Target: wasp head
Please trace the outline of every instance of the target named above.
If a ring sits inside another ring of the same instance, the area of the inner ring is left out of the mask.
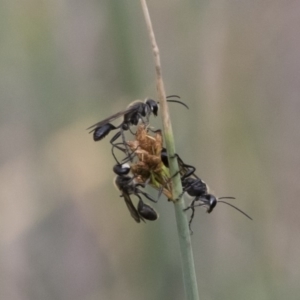
[[[114,173],[121,176],[121,175],[125,175],[129,174],[130,170],[130,168],[129,164],[125,164],[127,163],[123,164],[116,164],[113,168]]]
[[[217,204],[218,200],[217,199],[214,195],[210,194],[205,194],[207,195],[203,195],[200,199],[200,201],[204,202],[203,203],[203,205],[207,207],[207,213],[211,213]]]
[[[158,110],[158,104],[155,100],[151,99],[146,99],[145,104],[146,102],[146,104],[150,109],[151,112],[156,116],[157,116]]]

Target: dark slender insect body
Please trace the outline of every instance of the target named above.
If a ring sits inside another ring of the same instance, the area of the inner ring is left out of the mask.
[[[121,191],[121,197],[123,197],[127,207],[133,219],[137,222],[148,220],[152,221],[157,219],[158,215],[154,209],[150,206],[148,204],[144,203],[140,195],[141,193],[145,197],[151,201],[156,202],[150,195],[140,189],[139,187],[145,187],[146,183],[136,183],[134,177],[128,176],[130,170],[130,166],[126,164],[121,165],[119,164],[114,166],[113,170],[117,175],[115,179],[115,184],[117,188]],[[139,198],[138,205],[136,209],[131,199],[131,195],[134,195]]]
[[[110,131],[117,129],[119,127],[116,127],[110,123],[107,123],[100,127],[97,127],[93,132],[93,137],[94,141],[99,141],[103,139],[105,137],[110,133]]]
[[[180,199],[185,192],[189,194],[189,195],[193,197],[206,194],[207,192],[207,186],[204,181],[203,181],[195,174],[196,168],[190,165],[184,163],[183,161],[177,153],[173,157],[177,159],[179,167],[179,172],[181,179],[183,190],[183,191],[179,196]],[[169,169],[169,165],[167,152],[165,148],[163,148],[161,152],[161,159],[164,165]],[[175,174],[171,177],[173,177],[178,174]]]
[[[150,206],[149,205],[144,203],[140,198],[139,201],[138,205],[137,210],[140,216],[147,220],[151,221],[155,221],[158,217],[158,215],[156,211]]]
[[[141,119],[146,125],[149,121],[149,118],[152,113],[156,117],[158,113],[158,102],[152,99],[147,98],[144,102],[139,100],[132,102],[126,109],[115,114],[91,126],[86,129],[91,129],[90,133],[94,132],[93,135],[94,141],[99,141],[106,137],[110,132],[114,130],[119,129],[119,131],[111,138],[110,143],[113,144],[122,134],[123,142],[125,145],[124,131],[130,130],[130,126],[138,124]],[[181,98],[176,95],[172,95],[167,97],[167,101],[170,102],[180,103],[181,104],[188,108],[188,106],[182,102],[178,100],[170,99],[171,98]],[[112,125],[111,122],[123,116],[123,120],[121,124],[117,126]],[[126,152],[128,147],[125,144]]]
[[[206,187],[202,189],[198,189],[197,185],[193,185],[189,187],[188,194],[195,197],[187,208],[184,209],[184,211],[190,210],[191,208],[192,212],[189,222],[189,226],[191,233],[193,232],[191,228],[191,224],[194,217],[195,211],[195,207],[200,206],[202,206],[206,208],[207,213],[211,213],[218,203],[224,203],[230,206],[238,211],[251,220],[253,219],[247,214],[237,207],[225,201],[221,200],[222,199],[236,199],[233,197],[220,197],[218,198],[212,194],[208,193],[208,189],[207,186]],[[206,184],[202,181],[205,185],[207,185]]]
[[[189,227],[192,234],[191,224],[194,217],[195,211],[195,207],[202,206],[206,208],[207,213],[211,213],[218,203],[224,203],[232,207],[244,215],[251,220],[253,219],[244,212],[235,206],[220,199],[236,199],[233,197],[222,197],[218,198],[208,192],[209,190],[207,184],[202,180],[195,174],[196,168],[190,165],[185,164],[178,154],[173,155],[177,159],[179,166],[179,173],[181,177],[183,192],[179,196],[179,200],[185,192],[190,196],[194,198],[191,203],[184,211],[191,209],[192,212],[189,223]],[[161,158],[165,166],[169,167],[167,151],[164,147],[161,153]]]
[[[188,177],[190,178],[184,178],[182,181],[183,193],[186,192],[189,196],[194,197],[195,197],[207,194],[207,190],[208,191],[206,183],[199,178],[194,178]]]

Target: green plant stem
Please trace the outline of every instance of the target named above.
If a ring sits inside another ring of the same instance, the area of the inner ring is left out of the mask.
[[[173,199],[177,199],[182,192],[182,187],[180,178],[177,159],[174,158],[175,153],[175,146],[169,111],[167,103],[162,74],[159,51],[156,41],[147,5],[146,0],[141,0],[141,3],[149,35],[153,50],[156,74],[156,83],[159,101],[161,105],[161,111],[163,123],[163,128],[169,163],[170,174],[178,174],[172,178],[172,191]],[[191,243],[191,239],[186,215],[183,210],[185,206],[183,198],[182,196],[180,200],[174,201],[175,212],[177,224],[177,229],[180,246],[182,267],[186,298],[188,300],[199,300],[198,290]]]

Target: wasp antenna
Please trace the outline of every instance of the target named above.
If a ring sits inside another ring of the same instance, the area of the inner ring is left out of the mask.
[[[227,202],[223,201],[217,201],[223,203],[224,203],[234,208],[245,216],[251,220],[253,220],[251,217],[240,209],[233,205]]]
[[[235,197],[225,196],[226,197],[221,197],[217,199],[237,199]]]
[[[167,98],[173,98],[173,97],[181,99],[180,98],[180,96],[176,95],[170,95],[165,98],[169,99]]]
[[[178,100],[168,99],[167,98],[167,102],[172,102],[182,104],[184,106],[188,109],[190,108],[184,103]]]

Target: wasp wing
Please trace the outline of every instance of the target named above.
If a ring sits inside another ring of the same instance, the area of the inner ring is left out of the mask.
[[[144,221],[143,217],[140,216],[137,210],[133,204],[131,199],[129,195],[129,194],[122,192],[122,196],[124,199],[127,207],[133,219],[138,223],[140,223],[140,220],[142,220]]]
[[[126,109],[115,114],[103,120],[98,122],[91,126],[87,128],[87,130],[92,129],[90,132],[94,131],[95,128],[100,127],[115,120],[120,117],[131,112],[132,112],[138,108],[141,102],[140,100],[139,102],[135,102],[129,105]]]

